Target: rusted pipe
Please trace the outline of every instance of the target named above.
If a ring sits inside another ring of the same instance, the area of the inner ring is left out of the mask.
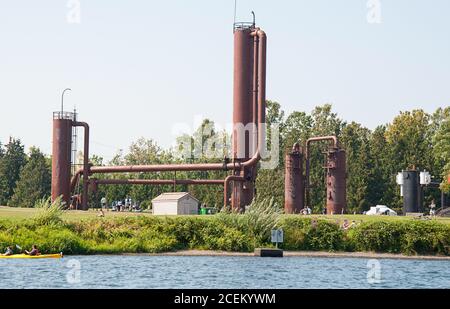
[[[306,187],[305,185],[306,193],[306,206],[311,206],[310,203],[310,143],[320,141],[324,141],[328,140],[333,142],[333,147],[338,149],[339,145],[338,138],[335,136],[324,136],[322,137],[314,137],[307,140],[306,145],[306,151],[305,149],[306,155]]]
[[[258,54],[259,48],[259,37],[254,35],[253,53],[254,51],[253,60],[253,103],[252,101],[253,109],[252,114],[254,119],[252,120],[254,127],[253,127],[252,150],[253,150],[252,157],[256,153],[258,146],[258,130],[257,130],[259,122],[258,103],[259,103],[258,96],[258,82],[259,84],[258,78],[259,74],[258,73],[259,58]]]
[[[188,171],[211,171],[236,170],[240,170],[240,163],[230,163],[226,164],[218,163],[206,163],[204,164],[181,164],[159,165],[141,165],[119,166],[101,166],[91,167],[89,171],[93,174],[112,173],[122,173],[153,172]]]
[[[74,174],[71,180],[70,189],[70,190],[72,193],[75,189],[76,185],[79,180],[80,177],[83,173],[83,169],[78,170],[75,174],[75,176]]]
[[[83,127],[84,129],[84,152],[83,157],[84,155],[83,162],[83,184],[82,205],[82,210],[88,210],[88,198],[89,186],[88,188],[89,182],[89,136],[90,132],[88,123],[83,122],[74,122],[73,125],[75,127]]]
[[[330,140],[333,141],[333,146],[336,148],[340,147],[339,146],[338,138],[335,136],[325,136],[321,137],[315,137],[307,139],[306,146],[308,150],[308,146],[313,142],[320,141]]]
[[[90,180],[99,185],[224,185],[225,180],[218,180],[212,179],[202,180],[180,179],[92,179]]]
[[[92,181],[98,185],[157,185],[224,185],[224,207],[228,206],[228,194],[230,190],[230,185],[232,181],[244,182],[245,178],[241,176],[230,175],[224,179],[226,180],[195,180],[185,179],[181,180],[179,179],[175,180],[167,179],[96,179]]]
[[[257,149],[255,153],[251,159],[246,161],[241,164],[243,168],[255,166],[261,159],[261,150],[264,144],[266,143],[265,138],[265,130],[262,129],[265,123],[266,101],[266,62],[267,38],[265,32],[258,28],[251,35],[258,38],[259,43],[258,52],[258,86],[257,90],[258,100],[258,126],[257,130],[258,136]]]
[[[230,189],[230,185],[232,181],[243,182],[245,181],[245,178],[241,176],[231,175],[229,175],[229,176],[225,178],[224,185],[224,207],[227,207],[228,205],[228,193]]]

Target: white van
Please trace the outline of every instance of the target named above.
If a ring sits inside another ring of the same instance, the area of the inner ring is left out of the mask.
[[[382,215],[397,216],[397,213],[388,207],[384,205],[376,205],[378,206],[371,207],[369,208],[371,209],[364,213],[367,215]]]

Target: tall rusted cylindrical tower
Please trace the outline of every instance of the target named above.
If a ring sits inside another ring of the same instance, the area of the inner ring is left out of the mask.
[[[344,212],[346,207],[346,154],[345,150],[338,148],[330,148],[327,153],[327,167],[326,165],[327,173],[326,181],[327,185],[327,214],[340,214]]]
[[[234,36],[234,78],[233,111],[233,122],[234,126],[233,143],[233,154],[235,159],[242,160],[248,160],[253,155],[251,147],[253,144],[253,128],[255,124],[253,122],[253,90],[254,46],[254,38],[251,34],[253,30],[251,27],[241,27],[235,29]]]
[[[71,161],[72,126],[72,113],[55,112],[53,115],[53,134],[52,157],[52,182],[51,191],[52,201],[61,196],[63,201],[68,206],[70,203],[71,191],[70,193]]]
[[[258,47],[257,40],[259,39],[251,34],[256,30],[253,25],[241,24],[235,28],[234,35],[234,83],[233,106],[233,124],[232,152],[234,162],[243,162],[248,160],[255,154],[256,136],[257,125],[255,121],[254,109],[257,98],[257,74],[255,65],[258,59],[257,51]],[[244,182],[234,182],[231,197],[232,209],[241,209],[252,202],[254,195],[254,181],[256,177],[256,167],[249,167],[240,172],[240,174],[235,173],[236,176],[243,176],[247,180]]]
[[[303,152],[299,145],[300,144],[295,144],[291,152],[286,154],[285,167],[285,214],[295,214],[299,213],[304,207],[304,196],[305,192],[303,172]]]

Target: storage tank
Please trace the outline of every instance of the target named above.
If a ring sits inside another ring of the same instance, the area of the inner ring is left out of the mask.
[[[421,211],[421,206],[422,194],[420,184],[420,175],[419,171],[415,170],[408,170],[402,172],[403,178],[403,214],[410,213],[416,213]]]
[[[327,153],[327,174],[326,178],[327,188],[327,214],[340,214],[344,212],[346,207],[346,200],[347,196],[346,191],[346,154],[345,150],[338,148],[330,148]]]
[[[53,133],[52,156],[52,182],[51,191],[52,201],[61,196],[63,201],[68,205],[70,204],[71,159],[72,127],[72,113],[66,113],[56,112],[53,116]]]
[[[234,127],[233,138],[233,155],[235,159],[246,160],[252,156],[250,145],[253,145],[253,133],[244,129],[252,129],[253,119],[253,78],[254,56],[254,38],[251,34],[254,28],[242,26],[235,29],[234,36],[234,71],[233,114],[233,123]]]
[[[233,104],[233,129],[232,148],[234,161],[239,162],[243,162],[252,157],[255,151],[256,139],[256,124],[254,121],[254,101],[256,93],[254,90],[254,63],[256,62],[254,45],[255,39],[252,33],[255,29],[253,25],[239,24],[234,31],[234,81]],[[237,175],[245,177],[247,181],[243,182],[234,182],[232,193],[232,208],[241,210],[252,202],[255,193],[254,182],[256,178],[256,167],[250,167],[244,169],[243,174]]]
[[[291,152],[286,154],[285,167],[285,214],[299,214],[304,207],[304,197],[305,191],[303,171],[303,163],[304,157],[303,152],[299,144],[295,144]]]

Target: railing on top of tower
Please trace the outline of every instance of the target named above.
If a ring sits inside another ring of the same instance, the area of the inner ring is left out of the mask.
[[[234,22],[233,27],[233,31],[240,30],[251,29],[255,29],[256,27],[256,19],[254,11],[252,11],[253,21],[251,22]]]
[[[253,29],[255,28],[255,24],[254,24],[250,22],[238,22],[234,24],[234,31],[238,30]]]
[[[53,112],[53,119],[57,119],[59,120],[63,119],[76,121],[76,114],[72,112],[66,112],[56,111],[58,112]]]

